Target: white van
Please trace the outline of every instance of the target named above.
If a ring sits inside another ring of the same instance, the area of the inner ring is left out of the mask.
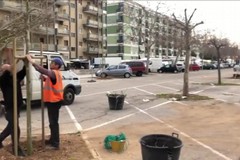
[[[80,94],[82,88],[80,82],[80,77],[68,68],[66,62],[60,54],[61,53],[53,52],[43,52],[43,56],[42,61],[43,67],[49,69],[51,61],[54,58],[61,58],[64,63],[60,69],[62,74],[64,91],[64,103],[65,105],[69,105],[73,103],[76,95]],[[30,88],[32,95],[32,101],[40,100],[41,98],[41,82],[39,78],[41,74],[37,71],[35,69],[31,64],[29,68],[30,73],[30,77],[31,81]],[[39,51],[30,51],[29,53],[34,56],[35,63],[36,63],[40,64],[40,60],[36,57],[41,56]],[[26,91],[23,90],[23,95],[26,100]]]
[[[149,58],[149,64],[148,68],[149,72],[157,72],[158,69],[162,67],[163,63],[162,65],[162,58]],[[140,60],[144,61],[146,64],[147,59],[148,58],[144,58]]]

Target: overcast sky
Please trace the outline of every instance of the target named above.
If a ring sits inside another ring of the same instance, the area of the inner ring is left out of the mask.
[[[219,37],[225,38],[225,37],[229,39],[232,43],[234,42],[239,45],[240,45],[240,1],[154,1],[149,0],[152,9],[154,10],[157,8],[155,7],[158,2],[164,2],[165,6],[164,4],[161,10],[166,10],[163,12],[165,12],[169,14],[175,13],[176,16],[183,16],[184,14],[184,9],[186,8],[188,12],[189,17],[195,7],[197,10],[194,15],[192,22],[197,23],[204,20],[204,24],[197,27],[196,29],[201,31],[209,29],[210,30],[216,35]],[[139,3],[147,5],[146,4],[147,1],[141,0],[139,1]],[[166,12],[168,9],[170,11]]]

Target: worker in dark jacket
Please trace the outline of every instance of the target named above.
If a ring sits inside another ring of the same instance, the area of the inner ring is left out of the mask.
[[[5,62],[6,63],[2,65],[0,69],[1,74],[0,79],[0,87],[3,95],[6,114],[5,116],[8,123],[4,130],[1,132],[0,137],[0,148],[4,147],[2,142],[10,135],[11,135],[13,150],[13,154],[14,152],[14,112],[13,105],[14,107],[13,95],[14,95],[13,90],[13,86],[12,65],[12,50],[10,49],[5,48],[4,50],[3,48],[3,58]],[[17,136],[17,141],[19,145],[20,132],[19,121],[20,113],[20,109],[23,105],[23,101],[21,87],[21,82],[24,78],[26,74],[26,70],[23,61],[19,61],[17,65],[18,66],[19,66],[17,70],[17,99],[17,127],[18,131]],[[25,156],[25,154],[21,148],[22,147],[18,146],[18,156]]]

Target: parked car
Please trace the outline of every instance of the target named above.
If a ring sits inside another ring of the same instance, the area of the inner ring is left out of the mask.
[[[157,72],[162,73],[174,73],[181,72],[181,70],[178,70],[177,66],[175,65],[170,64],[166,64],[164,65],[160,68],[157,70]]]
[[[183,72],[184,72],[185,68],[185,65],[181,63],[177,63],[176,66],[178,70],[178,71]]]
[[[238,71],[239,73],[240,69],[240,65],[239,64],[235,64],[233,68],[233,71],[236,72]]]
[[[95,72],[95,75],[98,77],[104,78],[108,76],[123,76],[125,78],[130,78],[132,75],[132,70],[128,65],[124,64],[121,64],[117,65],[112,65],[104,69],[100,69]]]
[[[207,70],[216,69],[216,66],[214,64],[208,63],[207,64],[203,64],[202,68]]]
[[[120,63],[121,64],[125,64],[130,65],[128,66],[132,69],[132,73],[136,75],[137,76],[142,76],[143,73],[146,73],[146,68],[144,62],[140,60],[125,60]]]
[[[192,71],[199,71],[201,69],[199,65],[197,64],[190,64],[189,66],[189,70]]]

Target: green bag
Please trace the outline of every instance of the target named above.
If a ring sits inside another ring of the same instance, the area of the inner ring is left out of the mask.
[[[111,141],[117,141],[126,140],[126,137],[124,133],[120,133],[119,135],[107,135],[104,140],[104,148],[107,149],[111,149],[112,148],[111,145]]]

